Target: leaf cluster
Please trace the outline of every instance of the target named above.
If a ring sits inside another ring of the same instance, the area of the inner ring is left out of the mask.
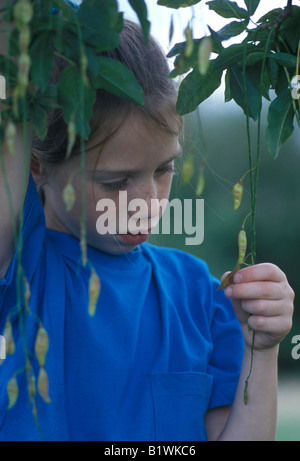
[[[30,23],[30,37],[29,54],[31,62],[28,88],[24,101],[19,101],[18,114],[12,112],[13,101],[12,94],[18,78],[18,58],[21,53],[19,31],[14,25],[14,0],[6,10],[4,17],[11,26],[7,56],[0,55],[0,74],[5,76],[9,95],[3,103],[8,107],[1,114],[3,120],[28,120],[41,140],[46,137],[48,130],[47,112],[61,108],[66,123],[75,122],[75,132],[86,140],[90,133],[89,121],[92,115],[92,109],[96,99],[96,90],[104,89],[118,96],[129,99],[142,106],[144,102],[144,94],[134,75],[123,63],[98,54],[115,49],[119,44],[119,36],[124,26],[123,13],[118,12],[118,0],[83,0],[78,9],[64,0],[46,0],[40,1],[30,0],[35,12]],[[148,38],[150,24],[147,18],[147,9],[144,0],[128,0],[139,18],[144,34],[145,42]],[[57,85],[50,85],[49,81],[52,74],[56,55],[66,61],[67,65]]]
[[[218,32],[209,27],[212,46],[212,53],[207,66],[207,72],[204,74],[199,71],[199,50],[203,41],[208,37],[194,40],[193,52],[187,56],[187,42],[177,43],[169,53],[169,57],[175,57],[174,68],[171,73],[171,77],[183,76],[180,86],[177,107],[178,112],[182,115],[192,112],[205,100],[209,97],[220,87],[223,75],[225,80],[225,103],[232,100],[241,107],[246,116],[256,121],[260,116],[263,98],[269,101],[268,118],[268,124],[266,136],[268,148],[271,155],[276,158],[282,145],[293,133],[295,116],[299,124],[300,111],[299,98],[293,98],[293,88],[291,83],[295,75],[299,74],[300,24],[300,7],[292,6],[290,1],[285,8],[272,10],[255,22],[252,17],[259,6],[260,0],[245,0],[245,8],[238,6],[236,2],[227,0],[211,0],[206,2],[208,8],[220,16],[232,20]],[[159,3],[169,7],[175,7],[186,6],[187,2],[167,0],[160,0]],[[240,43],[224,46],[225,41],[239,36]]]

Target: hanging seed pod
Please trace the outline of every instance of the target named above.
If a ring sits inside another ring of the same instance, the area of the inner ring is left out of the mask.
[[[74,119],[72,117],[68,124],[68,144],[67,148],[66,159],[68,159],[71,153],[76,141],[76,127]]]
[[[37,386],[39,394],[46,403],[51,403],[51,400],[49,396],[49,387],[48,376],[46,371],[43,366],[40,369],[38,378],[38,382]]]
[[[31,38],[31,34],[30,29],[28,25],[23,25],[20,31],[19,36],[19,45],[21,52],[21,54],[28,54],[28,49],[30,42]]]
[[[186,44],[186,45],[184,53],[185,57],[188,58],[192,55],[194,47],[194,43],[192,35],[192,31],[190,27],[188,25],[185,30]]]
[[[242,227],[238,235],[238,245],[239,251],[237,265],[239,265],[243,264],[246,253],[247,245],[247,238],[246,233],[243,227]]]
[[[18,398],[19,392],[19,390],[17,380],[15,374],[8,383],[7,388],[7,395],[8,393],[9,402],[7,408],[7,409],[11,409],[15,404]]]
[[[89,300],[88,311],[90,316],[94,316],[96,310],[97,302],[99,298],[101,287],[101,282],[94,268],[92,268],[92,269],[89,281]]]
[[[201,170],[198,179],[198,180],[196,188],[196,196],[201,196],[203,192],[205,185],[205,181],[204,172],[202,168]]]
[[[33,8],[31,2],[28,0],[18,0],[18,1],[14,7],[14,18],[18,29],[21,30],[22,26],[29,24],[32,19],[33,15]]]
[[[29,398],[32,403],[36,395],[36,379],[33,373],[32,372],[28,378],[28,388],[27,386]]]
[[[233,204],[233,208],[235,212],[239,207],[240,206],[243,194],[243,185],[242,181],[240,181],[234,185],[232,189]]]
[[[18,75],[17,85],[19,88],[19,92],[21,97],[24,97],[29,83],[29,72],[31,63],[31,59],[29,55],[24,53],[20,55],[18,62],[18,66],[19,70]]]
[[[66,211],[71,211],[71,210],[73,207],[76,200],[75,192],[74,188],[72,184],[68,183],[65,187],[63,191],[63,200],[66,206]]]
[[[201,41],[198,50],[198,69],[200,74],[204,76],[207,72],[209,67],[210,61],[209,61],[211,53],[213,48],[212,41],[210,37],[204,37]]]
[[[194,173],[194,163],[192,155],[191,154],[187,156],[187,157],[183,164],[182,169],[182,182],[183,184],[187,184],[190,180],[192,177]]]
[[[3,335],[5,339],[6,345],[6,353],[12,355],[14,354],[15,350],[15,344],[13,336],[12,326],[10,320],[11,319],[7,319],[5,329]]]
[[[15,146],[17,134],[17,130],[15,125],[13,121],[9,120],[7,124],[5,130],[5,142],[9,151],[10,155],[15,156],[16,154],[16,146]]]
[[[29,283],[26,277],[23,277],[24,289],[24,295],[25,307],[28,311],[29,307],[29,302],[31,294],[31,291]]]
[[[38,331],[35,343],[35,355],[37,359],[40,366],[43,367],[45,366],[46,357],[49,347],[49,340],[47,332],[43,326],[40,326],[38,330]]]

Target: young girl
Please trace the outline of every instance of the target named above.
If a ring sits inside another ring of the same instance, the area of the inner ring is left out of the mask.
[[[4,144],[2,154],[10,187],[14,218],[18,219],[22,204],[21,194],[23,169],[27,171],[26,181],[28,185],[17,247],[14,243],[11,214],[2,169],[0,175],[1,219],[0,226],[0,332],[4,332],[9,318],[14,342],[14,353],[7,355],[0,368],[0,440],[99,440],[106,441],[147,440],[273,440],[276,434],[277,361],[279,344],[291,327],[293,292],[281,270],[272,264],[262,264],[242,269],[235,275],[234,283],[225,290],[217,291],[219,282],[210,274],[204,262],[190,255],[176,250],[156,247],[145,242],[151,227],[153,210],[143,217],[146,233],[122,233],[99,235],[95,225],[100,213],[95,208],[100,199],[111,199],[119,212],[119,192],[126,191],[128,200],[140,198],[150,205],[151,200],[168,198],[173,175],[174,161],[181,151],[178,140],[182,123],[175,110],[176,94],[163,53],[152,38],[146,46],[139,27],[126,20],[119,48],[107,55],[123,62],[133,71],[145,94],[146,104],[142,107],[103,91],[98,91],[91,127],[91,136],[86,144],[87,264],[81,264],[80,227],[82,204],[82,181],[79,143],[75,144],[71,157],[66,162],[67,128],[59,112],[50,117],[48,137],[42,142],[34,136],[28,143],[28,156],[23,151],[22,126],[18,127],[17,156],[9,155]],[[101,281],[101,289],[94,316],[88,315],[89,281],[93,269]],[[18,256],[21,252],[23,272],[28,283],[21,317],[16,310],[18,283]],[[36,360],[35,341],[41,324],[49,337],[49,347],[45,360]],[[256,331],[253,369],[248,389],[249,399],[246,406],[243,399],[244,384],[250,369],[252,334],[248,327]],[[76,201],[71,211],[67,211],[62,196],[70,177],[76,193]],[[41,396],[34,385],[42,368],[48,378],[49,390],[45,379]],[[57,83],[65,65],[64,61],[57,59],[51,83]],[[19,389],[13,406],[6,389],[13,377],[12,391]],[[126,210],[126,221],[134,217],[134,212]],[[5,55],[6,45],[0,52]]]

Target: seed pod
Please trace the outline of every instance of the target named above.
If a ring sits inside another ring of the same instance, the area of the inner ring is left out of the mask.
[[[207,72],[209,67],[210,61],[209,61],[211,53],[213,48],[212,43],[212,41],[210,37],[204,37],[201,41],[198,50],[198,69],[200,74],[204,76]]]
[[[188,156],[184,162],[182,168],[182,182],[183,184],[187,184],[190,180],[192,177],[194,173],[194,164],[192,155],[188,155]]]
[[[101,283],[99,277],[93,267],[92,269],[89,281],[89,302],[88,311],[90,316],[94,316],[96,310],[97,302],[99,298],[101,287]]]
[[[37,388],[38,386],[38,391],[40,395],[46,403],[51,403],[51,400],[49,396],[49,387],[48,376],[46,370],[43,368],[45,367],[40,367],[39,375],[38,377],[38,381]]]
[[[8,393],[9,402],[7,408],[7,409],[11,409],[15,404],[18,398],[19,392],[19,390],[17,380],[15,374],[8,383],[7,388],[7,395]]]
[[[49,347],[49,340],[47,332],[43,326],[40,326],[38,330],[38,331],[35,343],[35,355],[37,359],[40,366],[43,367],[45,366],[46,357]]]
[[[7,319],[5,329],[3,335],[5,339],[6,347],[6,353],[12,355],[14,354],[15,350],[15,344],[13,336],[12,326],[10,321],[11,320]]]
[[[28,309],[29,309],[29,302],[31,294],[31,291],[29,283],[26,277],[23,278],[24,286],[24,294],[25,308]]]
[[[28,378],[28,388],[27,386],[29,398],[31,402],[33,401],[36,395],[36,380],[34,375],[33,372],[32,372]]]
[[[18,65],[19,65],[18,82],[19,92],[21,97],[24,97],[29,83],[29,73],[31,62],[30,56],[27,54],[21,54],[19,58]]]
[[[243,186],[242,181],[240,181],[234,185],[232,189],[233,204],[233,208],[235,212],[239,207],[240,206],[243,194]]]
[[[17,133],[16,127],[13,121],[9,120],[7,124],[5,130],[5,142],[9,151],[10,155],[15,156],[16,154],[16,150],[15,145],[16,141]]]
[[[194,43],[192,35],[192,31],[190,27],[188,25],[185,30],[186,44],[185,50],[184,53],[185,57],[189,58],[192,55],[194,47]]]
[[[72,184],[68,183],[65,187],[63,191],[63,200],[66,206],[66,211],[70,211],[73,207],[76,200],[75,192],[74,188]]]
[[[198,179],[196,190],[196,196],[201,196],[203,192],[205,185],[205,180],[203,168],[200,172]]]
[[[242,227],[238,235],[238,247],[239,251],[237,265],[239,265],[243,264],[246,253],[247,245],[247,238],[246,233],[243,227]]]
[[[28,54],[28,49],[30,42],[31,38],[31,34],[30,29],[28,25],[23,25],[20,31],[19,38],[19,45],[21,52],[21,54]]]
[[[18,0],[17,4],[14,7],[14,17],[17,27],[20,30],[24,24],[25,25],[29,24],[32,19],[33,15],[33,8],[30,1],[28,0]]]
[[[73,148],[76,141],[76,127],[74,119],[73,118],[69,121],[68,126],[68,144],[67,148],[66,159],[68,159],[71,153]]]

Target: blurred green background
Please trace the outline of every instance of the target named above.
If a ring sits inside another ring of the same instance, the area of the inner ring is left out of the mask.
[[[202,244],[197,246],[186,246],[185,241],[186,235],[153,235],[150,240],[154,244],[179,248],[193,254],[206,261],[212,274],[220,278],[225,271],[233,269],[237,259],[237,235],[244,218],[250,212],[249,175],[244,179],[244,197],[239,209],[233,213],[231,188],[249,168],[246,119],[241,109],[231,102],[225,104],[222,88],[201,105],[198,111],[186,117],[185,128],[184,153],[194,152],[195,158],[195,173],[189,184],[182,185],[180,170],[174,180],[170,199],[175,197],[196,199],[195,190],[198,176],[197,172],[205,160],[205,186],[202,196],[205,205],[204,240]],[[261,129],[261,157],[257,196],[256,228],[257,232],[257,253],[256,262],[272,262],[279,266],[285,273],[296,295],[293,329],[281,344],[279,362],[279,401],[278,440],[287,440],[300,441],[300,360],[293,359],[291,353],[293,348],[292,339],[295,335],[300,335],[300,300],[297,295],[300,291],[299,265],[300,247],[300,129],[295,123],[294,135],[283,145],[277,160],[272,159],[266,148],[265,137],[268,102],[264,102]],[[254,155],[256,154],[258,123],[251,122],[251,142]],[[250,235],[250,218],[245,226]]]

